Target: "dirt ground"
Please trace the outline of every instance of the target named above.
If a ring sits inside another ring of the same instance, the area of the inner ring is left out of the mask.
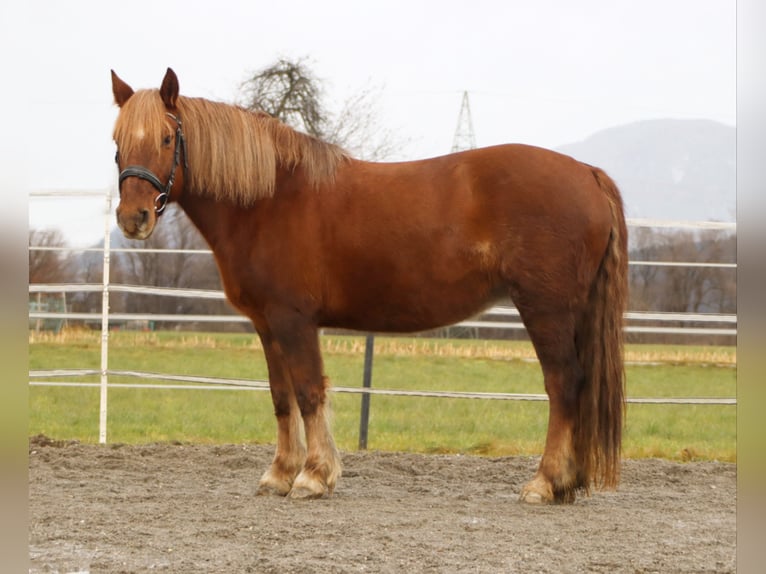
[[[718,463],[676,463],[659,460],[624,461],[621,487],[615,492],[596,492],[572,505],[528,506],[516,501],[522,485],[532,476],[538,461],[534,458],[514,457],[494,458],[366,452],[343,453],[344,473],[332,498],[308,501],[253,496],[259,476],[270,462],[274,447],[257,445],[212,446],[157,444],[141,446],[80,444],[37,437],[30,440],[29,469],[29,542],[30,572],[206,572],[257,573],[316,572],[583,572],[735,572],[736,465]]]

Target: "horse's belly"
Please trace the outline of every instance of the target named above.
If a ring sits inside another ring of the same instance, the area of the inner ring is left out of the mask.
[[[466,274],[457,280],[445,282],[422,276],[414,282],[402,277],[380,275],[360,277],[340,290],[324,321],[326,326],[381,332],[413,332],[433,329],[456,323],[481,312],[502,296],[507,295],[507,290],[500,288],[484,271]]]

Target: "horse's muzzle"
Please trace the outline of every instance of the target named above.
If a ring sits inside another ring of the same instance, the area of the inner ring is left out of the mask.
[[[117,224],[127,239],[146,240],[152,233],[156,223],[156,214],[153,210],[142,208],[127,210],[119,206],[116,211]]]

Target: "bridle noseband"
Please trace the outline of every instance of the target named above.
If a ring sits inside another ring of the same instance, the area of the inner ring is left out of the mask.
[[[185,179],[188,168],[188,159],[185,139],[180,118],[168,112],[167,115],[175,121],[177,125],[175,147],[173,163],[167,182],[164,186],[158,177],[151,171],[143,166],[133,165],[128,166],[120,172],[118,180],[118,186],[121,192],[122,181],[130,177],[137,177],[145,180],[152,184],[160,193],[155,199],[155,213],[158,215],[164,211],[169,199],[175,178],[176,169],[180,163],[182,153],[183,155],[183,161],[184,175]]]

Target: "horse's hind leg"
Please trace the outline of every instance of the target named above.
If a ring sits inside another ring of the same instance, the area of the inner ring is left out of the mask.
[[[534,345],[543,371],[545,388],[549,398],[549,420],[544,452],[537,473],[522,489],[521,500],[528,503],[573,502],[577,488],[581,487],[574,448],[574,433],[577,416],[580,390],[585,377],[578,361],[575,343],[575,322],[571,313],[524,317],[527,330]]]

